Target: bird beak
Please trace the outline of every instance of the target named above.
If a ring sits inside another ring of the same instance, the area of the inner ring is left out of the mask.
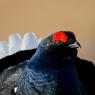
[[[77,41],[74,43],[69,45],[70,48],[81,48],[81,46],[79,42]]]

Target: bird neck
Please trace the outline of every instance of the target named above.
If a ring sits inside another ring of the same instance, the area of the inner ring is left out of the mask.
[[[34,67],[41,69],[39,68],[46,69],[50,69],[54,70],[52,69],[60,71],[65,72],[65,71],[69,73],[67,74],[73,73],[70,71],[74,71],[75,69],[75,59],[67,60],[65,60],[61,58],[54,58],[56,57],[49,55],[51,54],[47,54],[45,51],[41,50],[37,50],[39,51],[35,51],[37,52],[33,55],[35,56],[31,56],[33,57],[31,58],[29,63],[31,64],[29,65],[36,66]],[[36,63],[35,61],[36,59]]]

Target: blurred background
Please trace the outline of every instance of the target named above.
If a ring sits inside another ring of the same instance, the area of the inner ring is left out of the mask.
[[[9,35],[13,33],[19,33],[22,35],[23,35],[28,32],[32,32],[36,33],[37,37],[43,37],[48,35],[59,30],[69,30],[75,32],[77,38],[81,44],[82,48],[80,49],[79,50],[79,56],[82,58],[93,61],[95,63],[95,23],[95,0],[0,0],[0,40],[7,40]]]

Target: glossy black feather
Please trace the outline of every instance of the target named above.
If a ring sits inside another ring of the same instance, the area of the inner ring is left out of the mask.
[[[78,76],[83,85],[84,85],[87,92],[87,95],[95,95],[95,68],[94,63],[93,63],[90,61],[83,59],[82,59],[78,57],[77,56],[76,63],[76,67],[78,74]],[[4,58],[0,60],[0,69],[1,71],[7,69],[8,66],[9,68],[11,65],[8,65],[6,68],[5,64],[9,63],[9,61],[12,65],[13,67],[15,65],[17,66],[13,68],[17,68],[16,67],[18,68],[18,64],[20,67],[20,64],[18,62],[22,62],[25,60],[27,60],[31,58],[32,50],[27,50],[23,51],[20,51],[21,55],[17,53],[15,55],[17,56],[11,55],[13,57],[9,58],[9,57]],[[13,61],[14,60],[9,60],[12,58],[13,59],[15,60],[17,57],[19,58],[18,61],[14,61],[15,62],[17,63],[14,64],[13,65]],[[8,92],[6,93],[9,95],[14,95],[10,93],[8,94]],[[4,68],[3,69],[1,68],[3,65]],[[24,67],[22,66],[22,64],[20,68]],[[12,92],[13,90],[15,88],[12,88]],[[7,76],[5,75],[3,74],[3,76]],[[36,51],[35,49],[34,53]],[[12,70],[8,71],[11,72],[11,71]],[[4,89],[1,90],[4,91]]]
[[[85,95],[85,90],[81,82],[78,77],[76,67],[75,65],[77,53],[76,54],[77,50],[76,49],[72,49],[67,47],[64,47],[64,45],[60,44],[57,45],[52,42],[51,44],[48,44],[49,39],[52,39],[50,38],[51,37],[47,38],[43,41],[42,42],[38,47],[35,54],[32,57],[27,63],[27,65],[24,71],[21,75],[18,81],[18,86],[17,84],[18,89],[17,91],[17,95]],[[70,59],[67,58],[69,54],[70,58]],[[68,51],[69,49],[69,53]]]
[[[0,73],[4,70],[8,68],[9,67],[17,65],[22,62],[25,62],[23,61],[30,59],[28,58],[33,57],[31,56],[35,53],[36,49],[34,49],[30,50],[20,51],[12,55],[8,56],[7,56],[4,58],[0,59]]]

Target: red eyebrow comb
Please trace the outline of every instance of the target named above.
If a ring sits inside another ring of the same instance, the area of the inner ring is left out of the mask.
[[[68,38],[66,34],[62,31],[58,31],[60,32],[56,32],[53,36],[53,40],[56,41],[63,41],[61,42],[66,43]]]

